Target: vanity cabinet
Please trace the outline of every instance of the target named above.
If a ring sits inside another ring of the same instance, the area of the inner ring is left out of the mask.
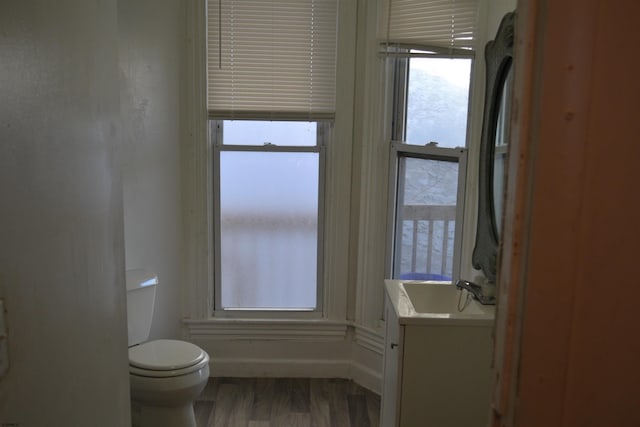
[[[381,418],[383,427],[486,427],[490,411],[490,369],[492,350],[492,322],[445,321],[451,319],[399,316],[388,293],[385,298],[386,328]]]
[[[398,317],[391,305],[387,295],[385,303],[385,343],[383,377],[383,389],[381,407],[382,411],[381,418],[381,427],[392,426],[398,426],[398,412],[397,407],[400,394],[400,387],[399,374],[402,370],[402,361],[401,352],[403,349],[403,334],[404,330],[400,325]]]

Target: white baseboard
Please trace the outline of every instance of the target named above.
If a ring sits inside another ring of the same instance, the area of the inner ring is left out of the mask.
[[[210,375],[216,377],[281,377],[336,378],[348,378],[350,370],[350,360],[336,360],[318,359],[314,360],[294,359],[271,359],[249,358],[238,358],[228,359],[218,359],[210,361]]]
[[[332,360],[320,359],[314,360],[284,359],[270,360],[254,358],[234,358],[232,359],[218,359],[210,361],[210,376],[215,377],[260,377],[283,378],[287,377],[310,378],[347,378],[380,395],[382,380],[381,373],[353,360]]]
[[[364,387],[379,394],[382,388],[382,355],[384,348],[384,340],[379,331],[346,323],[333,322],[329,323],[315,322],[276,322],[262,320],[241,322],[235,321],[185,321],[187,328],[187,339],[202,347],[211,356],[210,373],[211,377],[285,377],[340,378],[350,379]]]
[[[368,367],[355,361],[351,361],[350,372],[349,378],[361,386],[381,395],[382,389],[382,376],[381,372]]]
[[[381,395],[384,343],[384,338],[380,330],[376,330],[359,325],[355,325],[354,329],[351,356],[351,367],[350,378],[364,387]]]

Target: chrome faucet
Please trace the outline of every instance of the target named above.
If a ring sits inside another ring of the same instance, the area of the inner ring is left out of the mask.
[[[495,296],[482,295],[482,287],[479,285],[469,281],[460,279],[456,282],[455,286],[459,289],[464,289],[471,293],[474,299],[475,299],[483,305],[495,305],[496,301]]]

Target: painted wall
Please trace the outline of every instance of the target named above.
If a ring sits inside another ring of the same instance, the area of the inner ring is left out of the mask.
[[[179,133],[179,118],[180,38],[180,27],[183,20],[182,2],[176,0],[123,0],[118,2],[119,49],[120,62],[121,104],[124,143],[122,152],[126,269],[143,268],[158,273],[160,284],[157,291],[151,338],[178,338],[180,334],[182,288],[180,271],[182,251]]]
[[[0,196],[0,297],[5,300],[9,334],[10,367],[7,375],[0,379],[0,424],[20,426],[129,426],[129,395],[124,273],[124,252],[120,169],[115,150],[121,139],[119,110],[117,56],[117,8],[115,0],[61,0],[54,2],[38,0],[0,2]]]

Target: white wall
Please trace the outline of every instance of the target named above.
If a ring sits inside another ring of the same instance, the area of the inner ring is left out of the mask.
[[[124,143],[122,153],[123,169],[124,220],[127,269],[142,268],[158,273],[159,281],[151,338],[178,338],[180,334],[182,288],[180,267],[182,255],[179,132],[179,93],[181,24],[184,18],[180,0],[123,0],[118,2],[118,13],[121,92],[121,103]]]
[[[492,0],[487,2],[487,10],[486,23],[485,27],[486,31],[485,36],[487,41],[491,40],[494,38],[500,23],[505,14],[516,10],[517,0]]]
[[[117,17],[115,0],[61,0],[54,2],[42,0],[7,0],[0,3],[0,195],[0,297],[5,299],[10,363],[8,374],[0,380],[0,425],[31,426],[129,426],[129,397],[124,276],[124,254],[120,168],[114,151],[121,138],[120,129],[117,64]]]

